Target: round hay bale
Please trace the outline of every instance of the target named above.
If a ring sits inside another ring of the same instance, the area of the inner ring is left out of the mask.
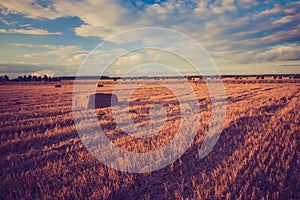
[[[114,94],[113,94],[98,93],[94,94],[89,97],[89,101],[88,108],[94,109],[95,108],[103,108],[118,105],[118,99],[116,95]]]

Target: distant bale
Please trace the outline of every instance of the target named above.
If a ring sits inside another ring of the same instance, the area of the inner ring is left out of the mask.
[[[89,97],[89,102],[88,107],[91,109],[98,108],[102,108],[114,106],[118,104],[118,99],[116,95],[114,94],[107,94],[101,93],[97,93],[92,95]]]
[[[19,101],[18,101],[13,104],[15,105],[21,105],[23,103]]]
[[[55,87],[56,88],[60,88],[63,87],[59,84],[56,84]]]
[[[104,85],[100,83],[96,86],[99,87],[104,87]]]

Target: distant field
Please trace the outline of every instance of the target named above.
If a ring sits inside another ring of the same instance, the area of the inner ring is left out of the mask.
[[[198,159],[198,152],[203,141],[210,121],[210,99],[206,85],[196,80],[190,81],[199,100],[201,122],[194,142],[183,156],[172,164],[162,169],[150,173],[138,174],[120,172],[110,168],[99,162],[87,151],[77,134],[72,115],[72,94],[73,86],[71,81],[60,81],[61,87],[55,88],[55,83],[9,83],[0,85],[0,178],[0,199],[159,199],[300,199],[300,91],[300,83],[296,80],[273,80],[269,79],[259,80],[253,79],[249,80],[245,79],[239,80],[230,79],[224,81],[227,95],[227,112],[225,126],[219,140],[213,150],[203,159]],[[149,86],[136,92],[131,99],[131,118],[138,124],[148,123],[149,119],[145,110],[154,102],[163,102],[170,117],[159,134],[151,140],[137,139],[121,133],[113,120],[110,107],[97,109],[97,115],[101,126],[109,138],[118,146],[129,151],[144,152],[157,149],[168,143],[173,137],[180,119],[176,118],[178,109],[176,98],[167,90],[156,85]],[[104,87],[97,88],[98,92],[110,93],[114,85],[114,81],[103,81]],[[126,84],[130,84],[130,80],[126,80]],[[90,84],[87,80],[82,84]]]

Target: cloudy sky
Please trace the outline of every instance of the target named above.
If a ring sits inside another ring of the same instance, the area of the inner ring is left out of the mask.
[[[47,74],[52,76],[75,75],[83,60],[95,46],[104,41],[108,41],[111,36],[134,28],[149,27],[160,27],[172,29],[179,31],[193,38],[208,51],[222,74],[253,74],[276,73],[300,73],[300,1],[220,0],[192,0],[188,1],[178,0],[167,1],[151,0],[144,1],[122,0],[0,0],[0,74],[7,74],[14,76],[21,74],[33,74],[40,75]],[[116,41],[110,41],[111,45],[115,42],[116,50],[120,49]]]

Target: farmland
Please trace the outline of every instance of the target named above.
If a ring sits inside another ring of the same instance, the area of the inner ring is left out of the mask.
[[[300,125],[300,82],[279,82],[252,82],[236,83],[232,81],[225,83],[226,99],[226,118],[223,130],[215,147],[205,158],[199,159],[198,152],[205,137],[210,120],[210,100],[208,90],[204,84],[191,83],[199,102],[201,121],[194,141],[183,155],[173,163],[156,171],[140,174],[120,172],[101,163],[88,152],[79,137],[73,121],[72,106],[73,85],[71,81],[62,81],[59,89],[52,83],[11,83],[0,85],[0,133],[0,199],[188,199],[300,199],[300,189]],[[149,123],[146,110],[154,102],[163,102],[168,115],[168,119],[160,132],[151,139],[138,139],[120,132],[113,119],[110,107],[97,108],[96,112],[99,119],[99,124],[113,143],[123,149],[135,152],[144,152],[156,150],[170,142],[174,136],[180,120],[177,117],[178,103],[170,91],[165,88],[154,85],[149,85],[134,93],[130,104],[131,108],[130,115],[134,122],[141,125]],[[96,88],[98,92],[110,93],[114,86],[113,81],[103,81],[104,87]]]

